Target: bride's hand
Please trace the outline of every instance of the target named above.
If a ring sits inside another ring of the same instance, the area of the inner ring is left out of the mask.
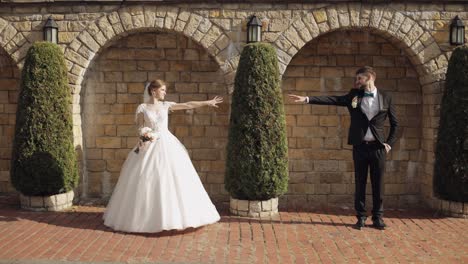
[[[223,98],[218,96],[215,96],[213,99],[208,101],[208,106],[214,107],[218,108],[217,104],[219,104],[223,102]]]

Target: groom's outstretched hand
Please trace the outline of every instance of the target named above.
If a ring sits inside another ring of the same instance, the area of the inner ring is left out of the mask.
[[[306,102],[306,98],[308,97],[295,95],[291,94],[288,94],[288,97],[296,103],[304,103]]]

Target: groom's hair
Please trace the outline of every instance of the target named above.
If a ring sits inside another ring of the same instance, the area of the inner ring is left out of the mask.
[[[376,73],[372,67],[368,66],[363,66],[365,67],[360,68],[356,71],[356,75],[361,74],[372,75],[374,78],[375,81],[376,77]]]

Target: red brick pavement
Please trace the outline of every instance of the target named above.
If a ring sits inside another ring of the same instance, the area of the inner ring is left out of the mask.
[[[0,263],[36,263],[88,262],[101,263],[108,262],[121,263],[307,263],[468,263],[468,227],[466,219],[439,217],[428,211],[397,211],[387,210],[385,219],[388,226],[387,230],[381,231],[368,227],[360,231],[352,228],[355,218],[352,211],[342,210],[315,212],[281,212],[277,217],[259,220],[235,217],[224,214],[220,222],[209,226],[181,231],[167,231],[156,234],[142,234],[115,232],[104,226],[102,220],[103,207],[78,206],[67,212],[52,213],[23,211],[11,203],[0,202]]]

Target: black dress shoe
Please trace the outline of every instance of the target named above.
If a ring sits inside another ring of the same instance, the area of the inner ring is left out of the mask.
[[[365,228],[365,219],[360,219],[362,218],[358,219],[354,227],[355,227],[355,229],[361,230],[364,226]]]
[[[382,219],[380,218],[375,218],[377,219],[373,219],[373,225],[371,225],[375,228],[380,230],[384,230],[386,226],[386,225]]]

